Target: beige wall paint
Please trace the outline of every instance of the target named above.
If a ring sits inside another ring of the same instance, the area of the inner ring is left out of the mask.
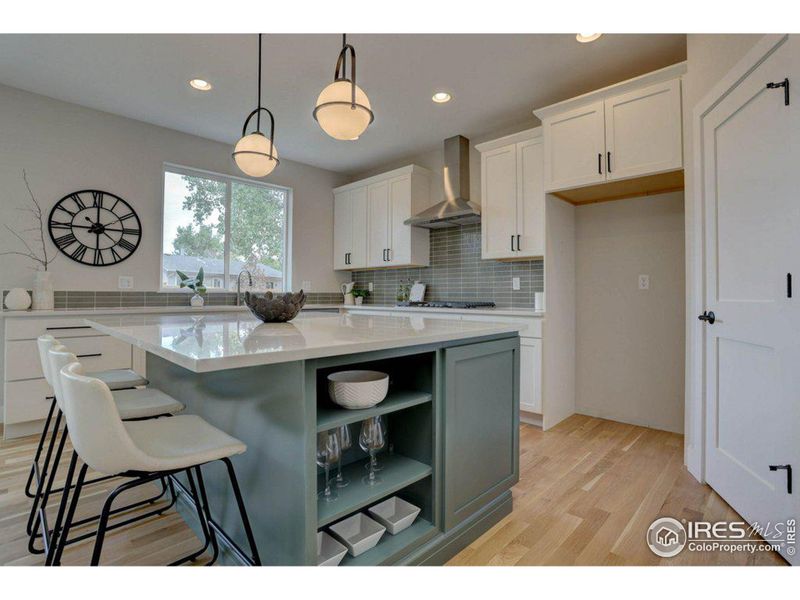
[[[117,266],[98,268],[79,265],[61,256],[53,266],[54,287],[60,290],[117,290],[119,275],[133,275],[136,290],[157,290],[159,285],[162,185],[162,166],[166,162],[222,173],[241,176],[230,157],[231,148],[227,145],[0,85],[0,220],[18,229],[25,214],[14,208],[24,205],[27,198],[21,172],[26,169],[31,186],[38,200],[48,211],[60,197],[77,189],[97,188],[116,193],[132,204],[142,221],[143,235],[140,247],[132,257]],[[311,281],[313,291],[335,291],[348,276],[334,272],[332,267],[333,213],[332,188],[347,181],[342,175],[283,159],[278,169],[266,181],[293,188],[292,269],[292,286],[297,289],[303,281]],[[29,261],[22,257],[2,256],[0,260],[0,289],[18,286],[31,288],[33,277]],[[9,236],[0,234],[0,250],[12,249]],[[55,247],[47,240],[49,251],[54,253]]]
[[[739,60],[761,39],[761,35],[728,35],[694,34],[687,36],[687,72],[683,80],[684,160],[685,168],[686,268],[686,289],[697,291],[697,299],[687,295],[685,328],[686,342],[686,376],[685,393],[686,403],[684,437],[685,462],[688,468],[698,479],[702,479],[702,462],[704,458],[698,450],[702,441],[703,429],[702,415],[690,409],[692,405],[700,406],[703,392],[700,380],[702,359],[694,350],[702,338],[702,325],[695,317],[703,311],[703,305],[700,295],[703,288],[701,220],[702,210],[699,198],[695,198],[693,190],[696,175],[694,171],[693,114],[696,106]]]
[[[581,206],[576,209],[576,355],[576,410],[580,413],[676,432],[683,432],[684,386],[684,232],[683,193],[675,193]],[[650,290],[638,290],[639,274],[650,275]]]

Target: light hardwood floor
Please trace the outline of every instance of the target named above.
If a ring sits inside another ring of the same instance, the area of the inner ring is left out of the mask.
[[[672,559],[658,559],[645,545],[645,530],[658,515],[690,519],[733,520],[740,517],[709,487],[696,482],[683,467],[682,435],[576,415],[547,432],[524,424],[521,429],[520,481],[514,489],[514,512],[451,560],[449,565],[615,565],[698,564],[706,565],[785,564],[775,553],[741,554],[684,552]],[[0,565],[42,565],[41,555],[28,554],[24,532],[29,504],[23,490],[37,438],[0,442]],[[104,548],[103,564],[165,564],[197,547],[200,542],[173,511],[148,522],[110,533]],[[92,541],[86,541],[69,547],[64,556],[64,565],[88,564]],[[97,512],[108,489],[100,483],[81,504],[79,517]]]

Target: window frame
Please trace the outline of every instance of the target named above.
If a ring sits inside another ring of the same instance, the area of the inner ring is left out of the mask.
[[[159,256],[158,291],[164,293],[183,293],[192,291],[176,287],[165,287],[163,283],[164,261],[164,234],[165,194],[166,174],[169,173],[215,180],[225,184],[225,200],[224,204],[225,218],[225,236],[223,254],[224,271],[222,288],[207,287],[207,293],[236,293],[227,289],[226,284],[231,274],[229,270],[231,229],[230,213],[232,200],[232,184],[236,182],[255,186],[282,190],[286,195],[286,201],[283,242],[284,250],[283,286],[286,291],[291,290],[292,236],[292,225],[293,189],[289,187],[268,183],[245,177],[241,177],[172,163],[164,162],[162,166],[160,213],[159,226],[160,250]]]

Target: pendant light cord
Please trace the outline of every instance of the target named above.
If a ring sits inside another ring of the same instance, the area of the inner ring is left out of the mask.
[[[346,47],[347,43],[346,37],[347,33],[343,33],[345,34],[342,34],[342,47],[343,51]],[[346,76],[346,68],[347,70],[346,64],[347,60],[346,51],[344,55],[343,66],[343,72]]]
[[[258,93],[257,95],[258,99],[257,108],[261,108],[262,79],[262,35],[263,34],[259,33],[258,40]],[[260,109],[257,113],[257,130],[260,134]]]

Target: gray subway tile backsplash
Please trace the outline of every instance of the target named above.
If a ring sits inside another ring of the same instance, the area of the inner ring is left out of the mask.
[[[396,302],[398,290],[401,280],[419,280],[427,284],[425,300],[466,300],[493,301],[499,308],[534,308],[534,293],[544,290],[543,260],[539,259],[508,262],[481,259],[481,237],[480,224],[466,226],[431,230],[431,263],[430,267],[355,271],[351,274],[357,288],[366,289],[371,281],[374,289],[366,302],[377,304],[392,304]],[[512,290],[512,277],[520,277],[520,291]]]

